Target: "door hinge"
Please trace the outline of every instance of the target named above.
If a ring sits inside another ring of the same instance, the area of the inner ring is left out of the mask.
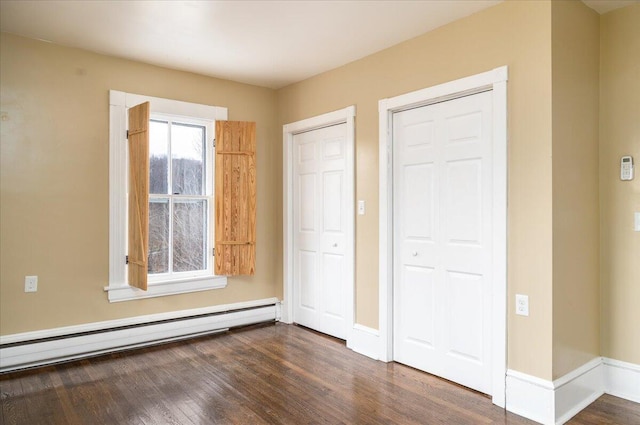
[[[216,139],[213,139],[212,142],[214,149],[216,146]]]
[[[126,139],[129,139],[129,130],[126,130]]]
[[[212,255],[215,256],[215,248],[213,248],[212,251]]]
[[[129,264],[129,259],[128,254],[125,258],[125,264],[129,265],[127,264]]]

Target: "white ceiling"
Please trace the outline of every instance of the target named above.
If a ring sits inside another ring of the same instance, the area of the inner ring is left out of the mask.
[[[582,0],[586,5],[595,10],[600,14],[606,13],[610,11],[636,3],[640,2],[640,0]]]
[[[154,0],[132,1],[81,1],[71,0],[30,1],[0,0],[0,30],[28,37],[181,70],[273,88],[279,88],[356,60],[501,2],[502,0],[390,0],[242,1],[162,1]],[[635,1],[585,0],[586,4],[602,13],[613,7]]]

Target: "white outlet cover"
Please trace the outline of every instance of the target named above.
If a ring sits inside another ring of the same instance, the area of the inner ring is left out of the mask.
[[[525,316],[529,316],[529,304],[528,295],[516,294],[516,314],[519,315]]]
[[[25,284],[24,291],[27,292],[37,292],[37,288],[38,278],[37,276],[25,276]]]

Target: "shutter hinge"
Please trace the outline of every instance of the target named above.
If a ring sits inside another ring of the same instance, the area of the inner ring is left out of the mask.
[[[127,264],[129,264],[129,259],[128,254],[125,258],[125,264],[129,265]]]

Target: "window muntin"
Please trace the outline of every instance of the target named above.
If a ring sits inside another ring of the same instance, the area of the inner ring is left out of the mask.
[[[149,284],[157,282],[212,274],[211,212],[213,205],[213,171],[213,159],[212,146],[207,146],[207,139],[212,139],[213,122],[152,113],[150,123],[149,153],[150,157],[149,232]]]

